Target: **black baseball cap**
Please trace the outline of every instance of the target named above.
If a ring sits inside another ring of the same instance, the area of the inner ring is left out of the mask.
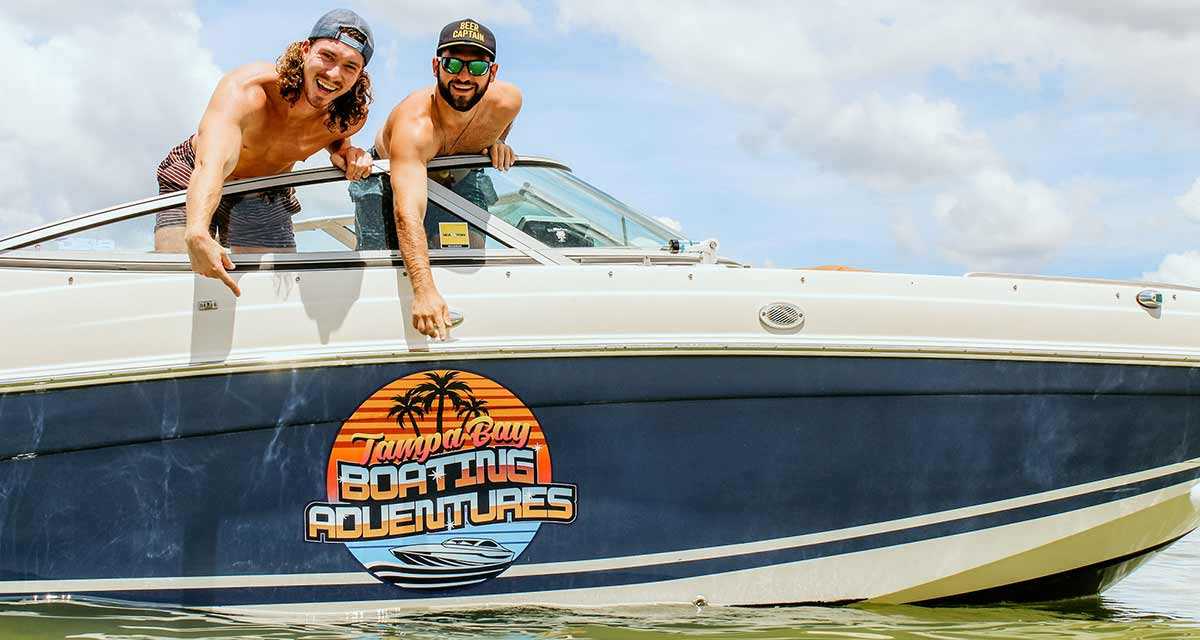
[[[444,49],[451,46],[472,46],[482,49],[496,59],[496,40],[491,30],[477,21],[470,19],[463,19],[446,25],[441,31],[436,52],[440,53]]]
[[[363,18],[353,11],[348,9],[334,9],[323,16],[316,22],[309,36],[309,40],[325,38],[337,40],[349,46],[359,52],[364,57],[364,66],[369,62],[373,52],[373,37],[370,27]],[[361,32],[366,38],[366,42],[360,42],[349,35],[341,32],[342,28],[350,28]]]

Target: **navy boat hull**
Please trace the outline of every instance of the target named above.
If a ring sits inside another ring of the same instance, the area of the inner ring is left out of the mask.
[[[402,606],[545,603],[570,604],[668,602],[702,596],[709,603],[738,605],[866,600],[921,602],[990,591],[1088,567],[1110,567],[1195,529],[1200,468],[1200,376],[1193,368],[1008,361],[837,357],[696,356],[515,359],[347,366],[159,380],[0,396],[0,597],[20,598],[56,594],[192,607],[244,607],[283,611],[312,602],[356,610]],[[447,590],[404,589],[375,578],[341,545],[305,541],[304,507],[326,495],[329,453],[340,428],[365,398],[395,379],[434,368],[476,372],[510,389],[537,417],[553,455],[554,478],[578,487],[573,521],[542,525],[510,567],[493,578]]]

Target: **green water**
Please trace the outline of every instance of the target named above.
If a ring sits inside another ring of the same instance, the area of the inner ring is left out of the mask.
[[[335,625],[263,624],[194,613],[72,603],[0,604],[0,639],[86,638],[91,639],[173,639],[232,638],[385,640],[392,639],[459,638],[638,639],[740,638],[761,640],[791,638],[831,639],[1088,638],[1134,638],[1143,639],[1200,638],[1200,534],[1195,534],[1166,550],[1124,582],[1100,597],[1032,606],[929,608],[905,606],[805,607],[762,609],[674,606],[579,610],[535,608],[497,609],[442,614],[424,613]]]

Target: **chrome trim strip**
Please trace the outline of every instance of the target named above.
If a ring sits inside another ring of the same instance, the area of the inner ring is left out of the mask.
[[[616,570],[712,559],[782,550],[881,534],[1006,511],[1115,488],[1194,469],[1200,466],[1199,458],[1158,468],[1055,490],[934,513],[816,533],[743,543],[677,551],[576,561],[514,565],[501,577],[522,577]],[[0,594],[39,593],[57,593],[73,591],[127,591],[165,589],[194,589],[372,584],[379,582],[365,571],[355,572],[261,575],[9,581],[0,582]],[[1156,491],[1181,495],[1200,481],[1190,480]]]
[[[157,272],[189,272],[191,267],[183,254],[131,253],[72,251],[43,252],[20,249],[0,253],[0,268],[63,269],[86,271]],[[403,267],[403,261],[399,252],[373,250],[369,251],[333,251],[296,254],[234,254],[233,259],[236,265],[249,265],[278,270],[293,267],[313,267],[328,263],[356,262],[365,267]],[[614,265],[644,264],[648,261],[650,265],[700,265],[700,255],[688,253],[648,252],[634,249],[627,252],[591,250],[585,254],[573,249],[562,254],[572,263],[589,265],[609,264]],[[435,266],[442,262],[474,258],[486,265],[544,264],[519,249],[498,248],[494,249],[435,249],[430,252],[431,264]],[[719,257],[717,265],[740,268],[744,265]]]
[[[788,344],[761,342],[698,341],[676,342],[665,339],[660,342],[643,342],[623,344],[592,343],[459,346],[453,343],[431,343],[429,350],[404,349],[329,353],[325,352],[296,352],[271,356],[248,355],[214,363],[174,363],[99,370],[49,371],[34,375],[17,375],[0,379],[0,393],[14,393],[173,378],[219,375],[290,369],[412,362],[434,362],[445,359],[468,360],[527,358],[680,356],[857,357],[1038,361],[1191,367],[1200,366],[1200,354],[1125,352],[1101,352],[1070,350],[1042,350],[1015,348],[968,348],[938,345],[896,345],[861,343]]]
[[[1017,280],[1111,285],[1116,286],[1145,287],[1155,287],[1186,291],[1200,291],[1200,287],[1195,287],[1179,284],[1137,280],[1123,280],[1083,277],[1018,274],[994,272],[969,272],[963,275],[968,278],[1012,279]]]
[[[65,269],[82,271],[159,272],[191,272],[190,266],[182,254],[125,254],[133,257],[128,260],[113,260],[111,253],[99,254],[88,252],[56,252],[52,257],[37,252],[18,250],[0,256],[0,267],[48,269]],[[294,269],[344,268],[345,263],[354,263],[354,268],[404,268],[400,252],[373,250],[369,251],[333,251],[303,254],[236,254],[234,258],[235,265],[263,270],[280,271]],[[431,265],[455,264],[467,260],[477,261],[481,265],[507,265],[540,264],[534,258],[517,249],[500,248],[496,249],[444,249],[430,251]]]
[[[673,265],[682,264],[701,265],[703,257],[698,253],[685,251],[674,253],[664,249],[650,249],[634,247],[574,247],[561,250],[562,254],[581,264],[617,264],[644,263],[648,260],[651,265],[668,264]],[[744,268],[742,264],[727,258],[718,257],[717,265]]]

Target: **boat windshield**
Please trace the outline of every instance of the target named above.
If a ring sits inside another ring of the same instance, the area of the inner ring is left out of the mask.
[[[682,233],[639,213],[561,168],[538,166],[517,166],[504,173],[490,167],[438,170],[429,171],[430,178],[552,248],[629,247],[654,249],[670,247],[673,240],[684,246],[687,242]]]

